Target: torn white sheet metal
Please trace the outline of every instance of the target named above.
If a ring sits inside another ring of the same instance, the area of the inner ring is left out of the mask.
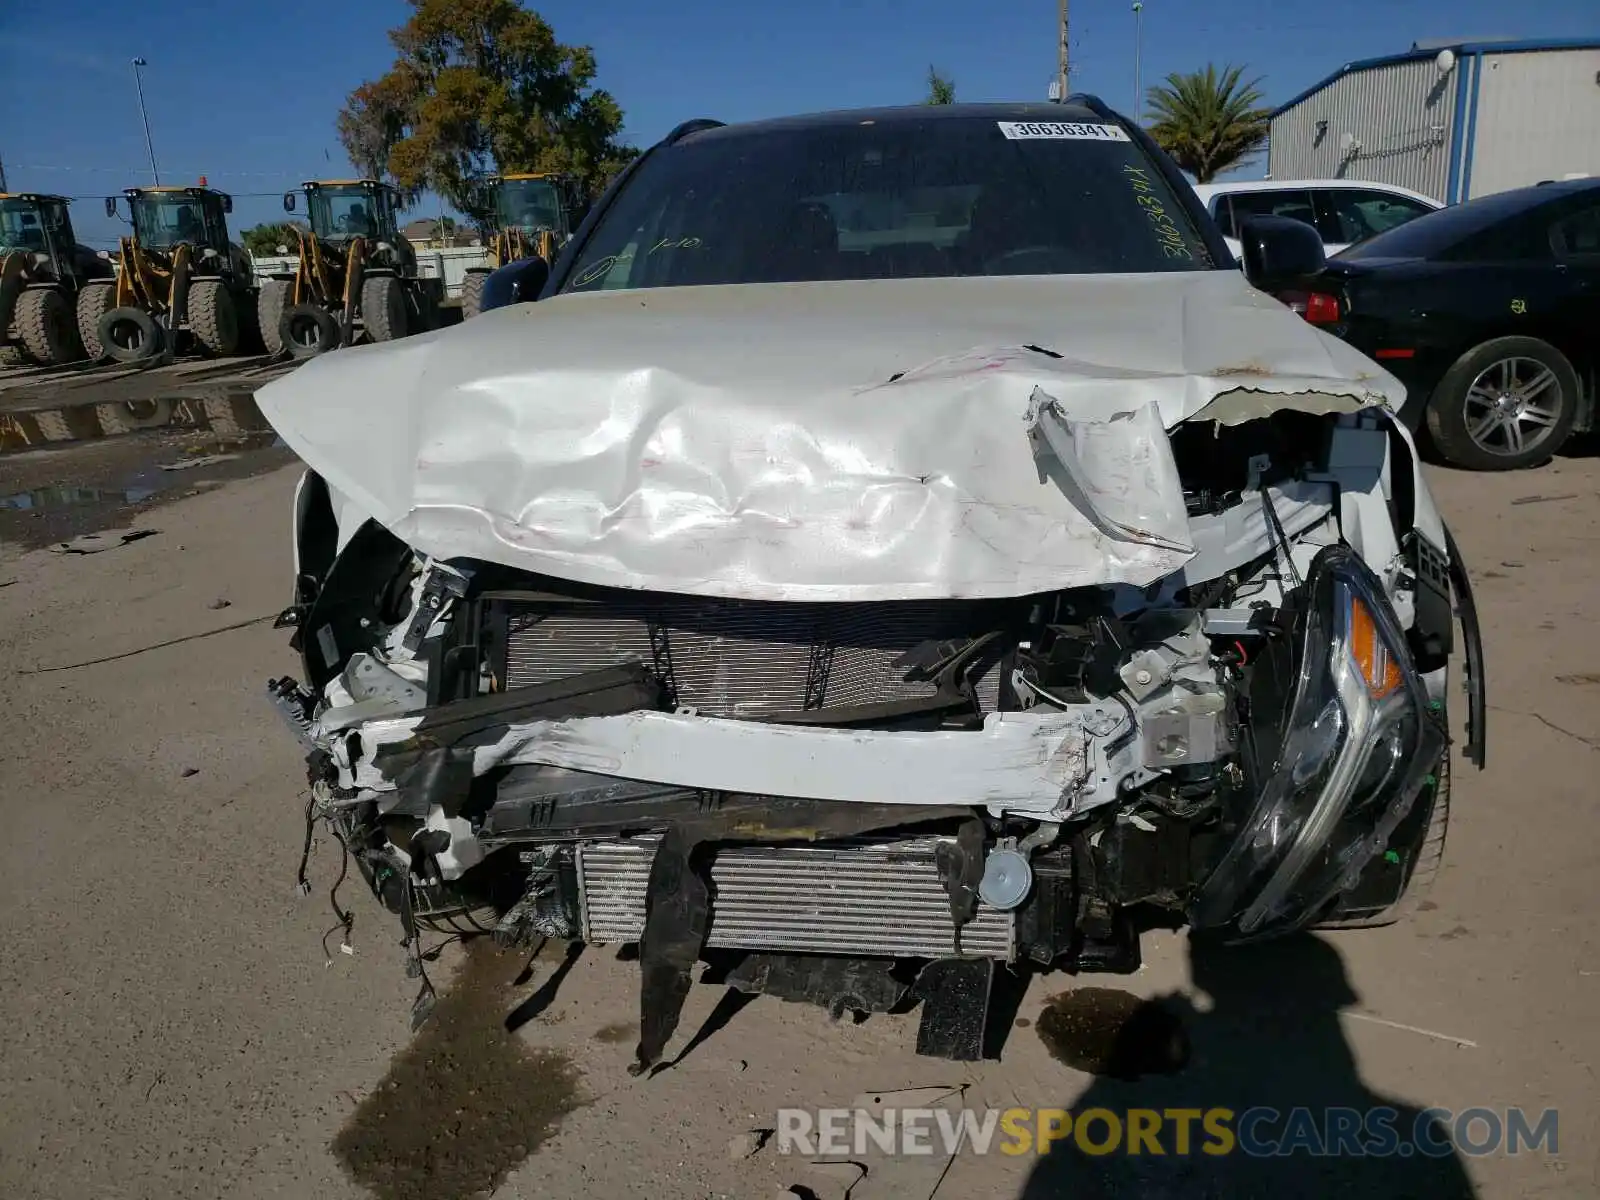
[[[1083,722],[1102,721],[1116,733],[1118,708],[1106,712],[1088,705],[1069,711],[1036,711],[989,714],[981,731],[888,732],[770,724],[646,710],[613,716],[533,721],[509,725],[497,742],[474,749],[473,775],[477,777],[504,765],[543,764],[666,785],[745,794],[786,795],[857,803],[950,804],[984,806],[996,814],[1063,815],[1089,801],[1102,782],[1090,765],[1104,760]],[[394,788],[371,764],[370,755],[381,745],[407,740],[417,718],[370,722],[362,728],[363,759],[353,762],[334,756],[346,773],[343,784],[381,791]]]
[[[1231,395],[1240,402],[1211,410],[1221,420],[1281,405],[1329,411],[1404,399],[1400,385],[1363,356],[1248,286],[1237,270],[1187,274],[935,279],[679,288],[572,295],[487,313],[454,329],[321,357],[258,392],[258,404],[289,445],[336,490],[418,549],[443,558],[471,557],[587,583],[739,598],[837,600],[1003,596],[1102,583],[1146,584],[1181,567],[1193,548],[1180,538],[1134,540],[1063,489],[1027,420],[1036,389],[1050,399],[1063,429],[1077,428],[1111,475],[1128,466],[1118,507],[1180,524],[1184,508],[1167,481],[1131,466],[1153,452],[1145,425],[1124,416],[1149,409],[1167,429]]]
[[[1066,475],[1056,483],[1066,495],[1112,542],[1150,546],[1177,554],[1179,566],[1193,555],[1181,480],[1158,410],[1153,403],[1112,414],[1106,419],[1077,420],[1068,413],[1060,401],[1036,387],[1030,400],[1028,420]]]

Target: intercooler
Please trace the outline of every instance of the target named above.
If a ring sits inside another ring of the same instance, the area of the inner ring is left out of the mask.
[[[927,601],[838,604],[721,600],[655,593],[614,593],[600,603],[505,602],[498,615],[504,641],[503,682],[507,691],[632,662],[648,664],[666,684],[674,703],[714,717],[758,719],[773,714],[928,698],[937,692],[934,680],[914,677],[903,656],[925,643],[964,638],[987,631],[981,605],[970,601]],[[979,663],[971,682],[982,711],[996,710],[999,671],[990,663]]]
[[[775,951],[924,958],[946,957],[955,952],[955,933],[948,897],[933,860],[940,838],[926,837],[907,840],[858,840],[831,846],[731,846],[718,849],[710,867],[713,900],[707,944],[712,947]],[[647,882],[657,837],[579,844],[576,857],[583,938],[591,943],[637,942],[644,927]],[[1015,915],[979,904],[975,917],[961,929],[960,948],[965,955],[1011,960],[1015,947]]]

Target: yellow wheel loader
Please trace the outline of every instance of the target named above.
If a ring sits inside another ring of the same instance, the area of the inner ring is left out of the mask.
[[[253,318],[255,309],[250,262],[241,247],[229,241],[226,216],[232,209],[231,197],[203,185],[199,186],[128,188],[123,193],[134,233],[120,239],[115,284],[88,286],[78,296],[78,321],[91,355],[128,363],[194,351],[215,356],[232,355],[254,340]],[[117,196],[105,200],[106,216],[120,216]]]
[[[435,328],[444,281],[420,276],[415,249],[397,228],[398,195],[393,187],[372,179],[304,182],[301,189],[306,199],[309,230],[297,228],[298,254],[295,270],[263,280],[259,298],[259,322],[268,351],[305,359],[363,339],[379,343]],[[289,191],[282,200],[286,213],[295,211],[297,194]]]
[[[503,174],[488,178],[481,188],[482,205],[495,214],[496,229],[489,241],[489,264],[483,268],[469,269],[462,283],[462,306],[464,319],[476,316],[482,309],[482,288],[489,273],[512,262],[540,255],[551,263],[581,219],[588,205],[579,181],[569,176],[552,173]]]
[[[85,354],[73,316],[77,298],[91,281],[112,278],[112,267],[89,248],[76,243],[66,197],[32,193],[0,194],[0,361],[8,365],[56,365],[80,360]]]

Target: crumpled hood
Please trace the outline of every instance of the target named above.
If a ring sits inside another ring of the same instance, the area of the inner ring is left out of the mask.
[[[1193,553],[1165,427],[1197,416],[1231,423],[1286,407],[1335,412],[1404,398],[1402,386],[1360,354],[1249,287],[1235,269],[1188,274],[892,280],[663,289],[568,295],[488,313],[453,329],[320,357],[257,393],[259,407],[290,446],[335,489],[419,550],[443,558],[478,558],[579,582],[727,597],[826,600],[1003,596],[1103,583],[1145,584],[1181,568]]]

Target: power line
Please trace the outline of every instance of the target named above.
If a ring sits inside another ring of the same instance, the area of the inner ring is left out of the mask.
[[[25,170],[76,173],[103,173],[125,175],[143,173],[145,167],[120,167],[44,164],[20,164],[8,163],[9,170]],[[215,176],[221,178],[242,177],[287,179],[292,177],[301,178],[304,174],[285,170],[273,171],[220,171],[207,169],[179,168],[169,168],[169,174]]]
[[[281,198],[283,191],[272,191],[270,192],[230,192],[226,194],[235,199],[260,198]],[[63,198],[72,201],[91,201],[104,199],[107,193],[96,193],[98,194],[75,195],[64,195]]]

